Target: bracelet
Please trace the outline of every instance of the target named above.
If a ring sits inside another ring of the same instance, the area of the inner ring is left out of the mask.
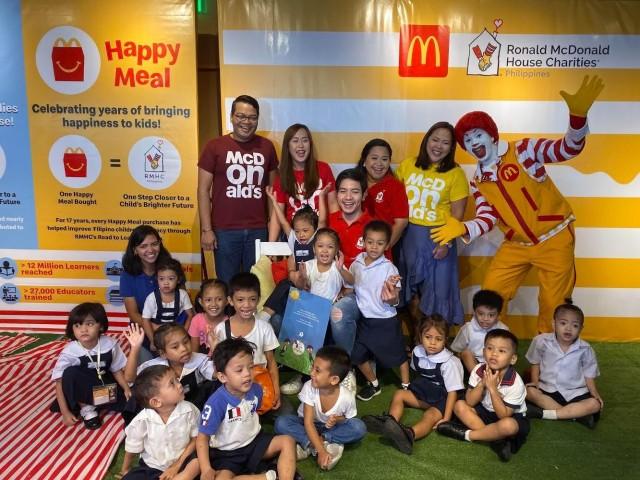
[[[201,229],[201,232],[204,233],[208,232],[212,232],[214,230],[211,228],[207,228],[209,229]]]

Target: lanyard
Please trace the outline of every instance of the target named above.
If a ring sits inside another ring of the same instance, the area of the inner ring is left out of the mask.
[[[97,361],[94,363],[93,360],[88,350],[86,350],[78,341],[78,344],[92,364],[93,362],[95,366],[96,372],[99,379],[104,386],[104,382],[102,376],[106,371],[101,370],[100,363],[101,353],[99,340],[97,346]]]

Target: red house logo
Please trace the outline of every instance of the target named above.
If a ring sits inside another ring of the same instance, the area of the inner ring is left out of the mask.
[[[399,54],[399,76],[404,77],[445,77],[448,73],[448,59],[450,30],[448,26],[436,25],[402,25],[400,31]]]

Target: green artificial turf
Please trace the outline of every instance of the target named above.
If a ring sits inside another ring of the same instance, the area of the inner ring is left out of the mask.
[[[370,434],[358,445],[347,447],[339,464],[331,472],[321,472],[312,458],[298,462],[298,469],[307,480],[320,479],[396,479],[409,480],[444,479],[448,480],[478,478],[523,479],[530,478],[551,479],[640,478],[640,456],[637,444],[640,431],[639,385],[637,380],[640,375],[640,343],[592,343],[598,358],[601,374],[596,383],[605,402],[601,420],[594,431],[574,422],[533,420],[527,443],[508,463],[501,463],[487,445],[452,440],[434,433],[416,443],[413,454],[406,456],[386,444],[377,436]],[[368,402],[358,401],[358,416],[379,413],[386,410],[398,380],[393,372],[387,372],[383,376],[383,393]],[[114,479],[113,475],[119,471],[123,456],[122,445],[106,479]],[[521,342],[518,368],[521,372],[526,366],[525,354],[529,342]],[[418,420],[422,412],[408,409],[402,421],[409,424]],[[265,423],[265,430],[272,429]]]
[[[592,343],[598,358],[601,375],[597,380],[598,388],[605,401],[605,405],[600,422],[594,431],[574,422],[533,420],[527,443],[508,463],[501,463],[487,445],[456,441],[434,433],[416,443],[413,454],[408,456],[397,451],[376,436],[369,433],[360,444],[347,447],[341,461],[332,472],[321,472],[312,458],[298,463],[298,469],[307,480],[322,479],[400,479],[404,480],[494,478],[507,479],[540,478],[546,480],[640,478],[640,457],[637,443],[640,436],[640,384],[640,343]],[[382,373],[383,393],[368,402],[358,401],[358,416],[381,413],[386,410],[398,380],[393,371]],[[105,479],[112,479],[119,470],[123,459],[124,449],[122,444]],[[518,370],[522,371],[527,365],[524,355],[530,342],[520,342]],[[55,335],[35,335],[39,340],[20,350],[30,349],[59,337]],[[402,421],[409,424],[418,420],[422,412],[408,409]],[[271,426],[265,422],[264,429],[271,432]],[[285,381],[288,374],[282,373]],[[294,395],[291,400],[298,403]]]

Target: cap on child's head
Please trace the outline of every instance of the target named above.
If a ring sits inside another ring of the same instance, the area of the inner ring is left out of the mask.
[[[499,314],[502,310],[504,301],[502,297],[496,292],[491,290],[478,290],[474,295],[472,301],[472,305],[474,310],[481,306],[487,307],[492,309],[496,309]]]
[[[153,365],[144,369],[136,378],[133,385],[133,393],[137,404],[145,408],[151,408],[150,401],[154,396],[158,394],[158,389],[160,381],[169,373],[171,373],[175,375],[170,367],[166,365]]]

